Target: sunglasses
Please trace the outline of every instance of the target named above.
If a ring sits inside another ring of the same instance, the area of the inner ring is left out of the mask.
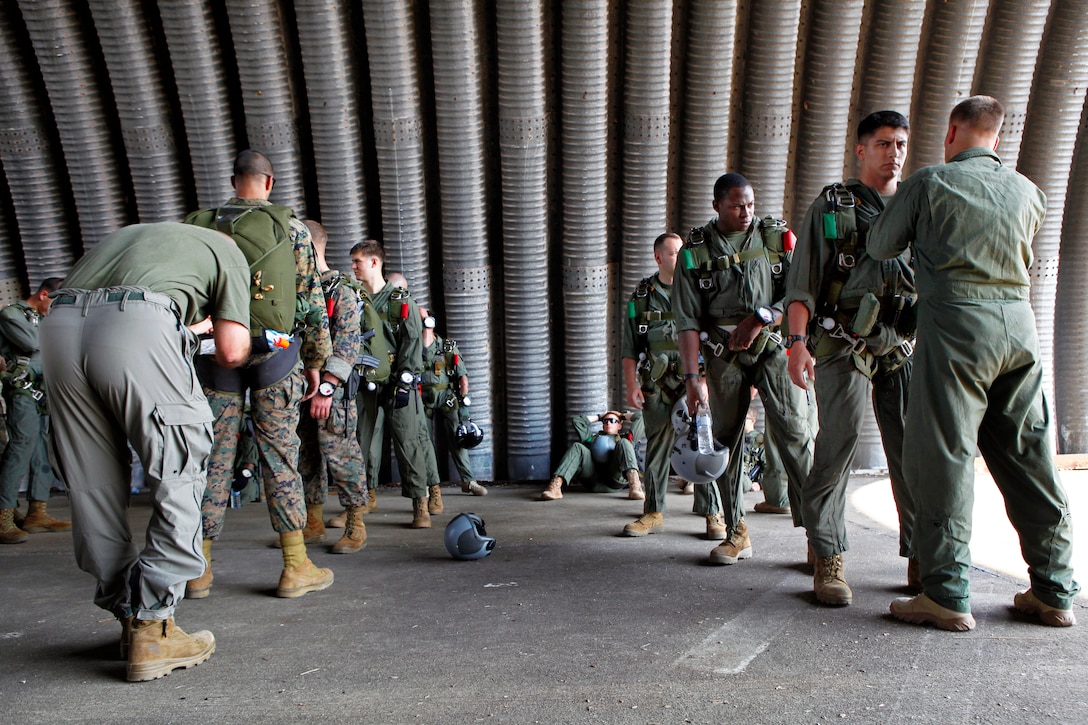
[[[604,424],[615,424],[620,422],[618,418],[612,417],[607,417],[600,420]]]

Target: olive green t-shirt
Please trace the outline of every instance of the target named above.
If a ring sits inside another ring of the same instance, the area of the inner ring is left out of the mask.
[[[64,282],[64,288],[92,290],[117,286],[141,286],[171,297],[179,307],[182,319],[187,326],[210,316],[215,320],[228,320],[249,326],[249,267],[243,254],[229,237],[213,230],[171,222],[139,224],[123,228],[107,237],[77,262]]]

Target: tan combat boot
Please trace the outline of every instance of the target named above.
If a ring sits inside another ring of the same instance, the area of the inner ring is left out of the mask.
[[[626,525],[623,530],[623,535],[633,537],[639,537],[658,532],[663,526],[663,514],[660,512],[649,512],[644,514],[633,522]]]
[[[562,498],[561,488],[563,484],[563,479],[559,476],[553,476],[547,487],[539,495],[540,500],[557,500]]]
[[[209,596],[213,580],[213,575],[211,565],[211,556],[212,540],[205,538],[202,542],[202,550],[206,566],[204,573],[199,577],[187,582],[185,597],[191,599],[201,599]]]
[[[488,493],[487,489],[474,480],[466,482],[462,481],[461,488],[464,493],[470,493],[476,496],[483,496]]]
[[[323,504],[306,504],[307,518],[305,526],[302,531],[305,544],[309,544],[318,543],[326,540],[327,536],[323,519]]]
[[[832,556],[816,557],[815,563],[814,588],[816,599],[822,603],[841,606],[852,604],[852,592],[845,580],[843,562],[841,553]]]
[[[334,577],[330,569],[316,567],[307,556],[302,531],[291,531],[280,534],[280,539],[284,562],[284,568],[281,574],[276,594],[282,598],[297,598],[311,592],[327,589],[333,583]]]
[[[416,529],[427,528],[431,528],[430,516],[427,505],[427,499],[423,497],[413,499],[413,519],[411,524],[411,528]]]
[[[4,509],[0,511],[0,544],[16,544],[26,542],[29,538],[29,534],[14,523],[14,509]]]
[[[378,509],[377,488],[370,488],[368,491],[368,500],[363,512],[364,514],[376,511]]]
[[[132,625],[131,643],[127,668],[127,679],[131,682],[155,680],[169,674],[173,669],[193,667],[209,659],[215,650],[215,639],[209,631],[200,631],[190,635],[179,628],[172,617],[165,620],[135,620]]]
[[[54,518],[46,512],[47,501],[30,501],[27,515],[19,527],[28,533],[59,532],[70,531],[72,527],[71,522]]]
[[[347,511],[345,510],[325,522],[326,528],[337,529],[341,529],[345,528],[347,520]],[[366,505],[359,507],[362,509],[362,513],[366,514]]]
[[[366,546],[367,536],[365,525],[362,519],[361,507],[349,506],[345,512],[346,516],[346,522],[345,531],[341,538],[331,547],[331,553],[338,554],[352,553],[358,551]]]
[[[727,529],[725,525],[723,516],[720,512],[713,514],[706,514],[706,538],[709,540],[722,540],[726,539]]]
[[[731,565],[742,559],[752,558],[752,549],[747,524],[742,518],[733,528],[724,542],[712,550],[709,556],[710,564]]]
[[[429,514],[438,514],[443,512],[444,508],[442,500],[440,485],[436,485],[428,486],[428,496],[427,509]]]
[[[121,660],[128,660],[132,637],[133,624],[135,620],[134,616],[130,614],[126,616],[117,618],[122,627],[119,651]]]
[[[628,499],[635,500],[645,500],[645,493],[639,472],[635,469],[630,469],[625,473],[629,488]]]

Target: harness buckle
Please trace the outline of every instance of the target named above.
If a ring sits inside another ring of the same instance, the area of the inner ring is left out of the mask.
[[[783,263],[779,262],[771,265],[771,270],[773,275],[778,276],[783,273]]]
[[[910,340],[905,339],[901,344],[900,348],[906,357],[910,357],[913,353],[915,348],[914,343]]]
[[[712,279],[708,277],[700,277],[698,281],[698,286],[700,290],[711,290],[713,286]]]
[[[722,343],[713,343],[708,339],[703,341],[705,346],[710,349],[710,350],[715,357],[722,357],[725,351],[725,345]]]
[[[826,200],[832,209],[844,208],[853,208],[857,205],[854,195],[845,187],[839,184],[835,184],[828,188],[825,195]]]
[[[856,259],[854,255],[843,252],[840,252],[838,256],[838,264],[840,268],[847,269],[853,269],[856,263]]]

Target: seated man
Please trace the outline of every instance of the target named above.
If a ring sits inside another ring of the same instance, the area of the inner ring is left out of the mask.
[[[621,489],[626,484],[629,488],[628,499],[643,500],[645,496],[638,469],[638,464],[634,446],[631,439],[621,433],[623,422],[630,421],[641,427],[641,412],[623,413],[617,411],[609,411],[600,416],[577,416],[572,420],[579,440],[570,447],[561,460],[548,486],[540,495],[540,500],[554,500],[562,498],[561,488],[564,482],[571,484],[576,476],[588,492],[608,492]],[[602,424],[602,429],[593,435],[589,432],[589,425],[598,421]]]

